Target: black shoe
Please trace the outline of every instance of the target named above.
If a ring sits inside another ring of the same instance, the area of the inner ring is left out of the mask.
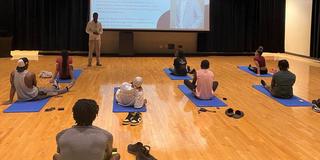
[[[132,118],[130,122],[131,126],[135,126],[139,125],[142,121],[141,113],[136,113],[133,118]]]
[[[261,84],[264,86],[266,86],[266,82],[263,80],[261,80]]]
[[[238,110],[236,111],[235,112],[233,116],[233,118],[238,119],[242,118],[244,115],[244,113],[242,111]]]
[[[101,63],[97,63],[96,66],[102,66],[102,64]]]
[[[313,104],[312,109],[314,112],[320,113],[320,107],[315,104]]]
[[[132,112],[129,112],[126,118],[124,119],[122,124],[125,125],[131,124],[130,123],[130,122],[134,116]]]
[[[150,154],[150,146],[145,146],[147,145],[143,146],[142,150],[138,152],[136,156],[136,160],[157,160],[155,157]]]
[[[228,117],[233,117],[234,113],[234,110],[231,108],[230,108],[226,110],[225,113]]]
[[[142,151],[144,146],[143,145],[141,142],[138,142],[134,144],[129,144],[127,148],[128,152],[134,155],[137,155],[137,153]]]

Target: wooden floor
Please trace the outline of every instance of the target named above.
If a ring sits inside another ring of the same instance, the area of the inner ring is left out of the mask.
[[[204,113],[198,114],[197,108],[176,88],[182,81],[172,81],[161,71],[172,64],[172,58],[164,57],[132,58],[106,57],[102,59],[103,67],[86,68],[87,57],[74,57],[74,67],[83,69],[83,72],[72,91],[62,97],[52,98],[46,106],[38,113],[29,113],[5,114],[1,112],[9,106],[0,105],[0,160],[49,160],[56,151],[55,135],[61,130],[69,127],[74,124],[72,116],[72,105],[80,98],[93,98],[100,104],[100,112],[94,124],[111,132],[114,136],[114,143],[124,160],[135,160],[134,156],[130,155],[126,150],[128,144],[140,141],[151,146],[151,153],[160,160],[237,160],[241,159],[262,160],[278,159],[285,160],[303,159],[308,160],[320,159],[320,116],[307,107],[288,108],[254,90],[250,85],[259,83],[260,79],[238,70],[236,65],[246,65],[251,63],[252,57],[239,57],[235,56],[229,57],[218,56],[218,57],[193,57],[188,59],[189,65],[199,68],[199,64],[202,59],[207,58],[212,63],[211,68],[220,84],[216,95],[221,98],[226,97],[228,106],[245,112],[245,117],[239,120],[232,119],[224,115],[225,108],[215,109],[218,113]],[[124,81],[129,81],[137,75],[144,77],[144,86],[148,103],[148,112],[143,114],[143,124],[135,127],[121,125],[121,121],[125,118],[126,114],[112,114],[113,87],[117,86]],[[279,54],[270,54],[266,56],[268,68],[275,68],[278,60],[284,57],[289,60],[291,69],[297,76],[297,81],[294,87],[294,91],[296,95],[308,100],[320,98],[320,63],[309,59]],[[7,101],[9,93],[9,73],[15,68],[16,60],[11,60],[3,57],[0,61],[0,102]],[[38,73],[42,70],[54,71],[56,56],[40,56],[37,61],[31,61],[29,70]],[[65,111],[44,112],[44,109],[51,107],[65,107]],[[48,80],[38,80],[41,86],[48,85]],[[271,78],[263,78],[270,83]]]

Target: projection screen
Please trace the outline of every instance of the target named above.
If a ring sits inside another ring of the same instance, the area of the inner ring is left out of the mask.
[[[92,14],[96,11],[99,15],[99,20],[102,24],[103,28],[109,30],[138,30],[173,31],[210,31],[210,4],[210,0],[90,0],[90,19],[92,19]]]

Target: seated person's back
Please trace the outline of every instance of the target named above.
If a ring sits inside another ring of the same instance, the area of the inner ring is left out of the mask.
[[[271,89],[272,87],[272,95],[276,97],[283,98],[291,98],[293,95],[293,86],[295,82],[296,78],[295,74],[294,74],[287,70],[285,71],[280,70],[280,71],[274,74],[272,80]]]
[[[175,73],[173,74],[180,75],[187,75],[187,63],[186,58],[182,56],[179,56],[175,58],[174,61],[174,71]],[[181,54],[183,53],[178,53]]]
[[[94,126],[73,126],[73,127],[65,130],[61,132],[57,135],[57,141],[59,148],[59,152],[63,160],[103,160],[106,155],[106,149],[112,146],[112,135],[108,132],[104,130]]]
[[[61,56],[56,59],[56,71],[59,75],[59,78],[64,79],[71,79],[72,69],[73,71],[72,65],[73,61],[72,63],[72,57],[70,57],[68,51],[62,51],[61,54]]]
[[[116,100],[120,105],[127,106],[132,106],[135,108],[140,108],[144,106],[145,102],[143,89],[141,85],[142,85],[143,81],[142,77],[135,77],[135,78],[132,83],[124,82],[117,91],[115,97],[116,95]]]
[[[213,89],[212,91],[214,76],[213,72],[208,69],[201,69],[196,72],[197,77],[196,86],[196,96],[201,99],[211,99],[213,96]]]
[[[208,60],[203,60],[201,63],[201,69],[197,71],[192,70],[193,75],[194,73],[193,80],[191,83],[189,80],[184,80],[184,83],[189,89],[193,91],[193,93],[197,98],[205,100],[211,99],[214,97],[214,93],[216,90],[218,86],[218,82],[216,81],[214,81],[214,76],[213,72],[209,70],[209,68],[210,64]]]
[[[178,76],[183,76],[187,75],[188,71],[187,61],[184,55],[184,53],[182,49],[183,48],[182,45],[179,45],[177,50],[175,52],[175,57],[173,65],[174,67],[172,70],[171,68],[169,69],[173,72],[171,73]]]
[[[76,102],[73,108],[73,116],[75,120],[77,125],[65,130],[58,133],[56,139],[58,148],[57,152],[59,153],[54,156],[54,160],[109,160],[112,156],[112,148],[113,138],[112,134],[98,127],[92,126],[92,123],[96,117],[98,113],[99,108],[95,101],[86,99],[81,99]]]
[[[38,89],[35,85],[36,81],[35,80],[35,74],[27,70],[29,61],[25,58],[23,58],[18,60],[18,65],[16,69],[16,70],[11,73],[11,79],[12,87],[14,87],[17,94],[18,100],[19,101],[26,101],[31,100],[37,96],[38,94]]]

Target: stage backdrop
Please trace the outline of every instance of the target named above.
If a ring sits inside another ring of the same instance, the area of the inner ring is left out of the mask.
[[[87,50],[87,46],[88,38],[85,32],[85,29],[88,18],[89,10],[89,0],[14,0],[14,33],[14,40],[13,45],[14,49],[41,50],[56,50],[67,49],[80,51],[83,50]]]
[[[284,52],[284,32],[285,0],[211,0],[211,31],[206,33],[200,33],[198,37],[198,50],[206,52],[242,52],[254,51],[258,45],[264,45],[267,51],[280,52]],[[54,50],[67,49],[79,51],[87,51],[87,46],[88,38],[85,32],[85,27],[89,17],[89,0],[57,0],[53,1],[45,0],[14,0],[14,29],[13,33],[14,37],[14,49],[27,49]]]
[[[198,50],[208,52],[243,52],[254,51],[259,45],[263,45],[266,51],[275,52],[284,52],[285,10],[285,0],[211,0],[211,32],[205,33],[200,33],[198,37]]]

